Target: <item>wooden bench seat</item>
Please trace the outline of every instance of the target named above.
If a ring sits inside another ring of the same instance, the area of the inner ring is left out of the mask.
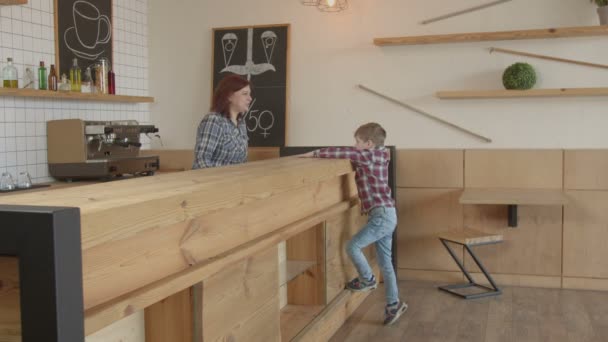
[[[481,262],[470,247],[482,245],[495,244],[503,241],[503,234],[497,234],[487,233],[471,229],[465,229],[461,231],[451,231],[440,233],[438,237],[453,259],[457,264],[467,279],[468,283],[439,286],[439,289],[460,297],[467,299],[471,299],[489,296],[493,296],[501,294],[501,290],[497,286]],[[462,245],[465,251],[469,253],[473,260],[482,272],[490,284],[490,286],[483,285],[475,282],[472,277],[466,269],[463,262],[458,258],[456,254],[449,245],[450,243]],[[469,293],[463,293],[459,290],[465,289],[472,287],[481,288],[483,292]]]
[[[500,234],[492,234],[479,231],[471,229],[466,229],[462,231],[452,231],[440,233],[439,238],[452,242],[456,243],[470,246],[484,244],[501,242],[503,240],[503,236]]]

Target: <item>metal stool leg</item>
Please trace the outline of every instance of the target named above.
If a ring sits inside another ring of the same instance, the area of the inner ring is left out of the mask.
[[[440,240],[467,279],[469,283],[456,284],[440,286],[438,288],[451,294],[467,299],[472,299],[490,296],[500,295],[502,292],[498,287],[481,262],[468,245],[450,241],[450,242],[462,245],[471,256],[484,275],[491,285],[490,287],[475,282],[470,274],[466,269],[462,261],[458,259],[458,258],[452,249],[451,249],[446,240],[440,238]],[[457,290],[470,287],[475,287],[484,289],[484,291],[470,294],[463,294],[455,290]]]

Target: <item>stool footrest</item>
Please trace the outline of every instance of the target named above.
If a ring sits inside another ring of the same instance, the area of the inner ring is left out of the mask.
[[[483,285],[476,283],[463,283],[461,284],[456,284],[440,286],[438,287],[439,289],[462,298],[468,299],[472,299],[484,297],[500,295],[503,292],[499,289],[496,289]],[[458,292],[457,290],[468,288],[475,287],[485,289],[482,292],[470,293],[467,294]]]

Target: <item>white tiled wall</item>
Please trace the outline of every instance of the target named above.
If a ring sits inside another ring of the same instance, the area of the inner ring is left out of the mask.
[[[0,97],[0,173],[9,171],[15,179],[20,171],[28,171],[34,182],[43,182],[51,180],[48,174],[46,140],[46,121],[65,118],[78,118],[86,120],[123,120],[130,119],[145,123],[149,122],[149,106],[145,104],[102,103],[98,102],[36,99],[14,97]],[[5,66],[7,57],[12,57],[19,74],[19,86],[23,86],[23,76],[25,68],[29,67],[36,71],[40,60],[44,60],[46,65],[55,64],[54,21],[54,0],[29,0],[27,5],[13,6],[0,6],[0,70]],[[147,0],[113,0],[113,66],[116,76],[116,93],[120,95],[148,95]],[[150,145],[146,137],[142,136],[144,148]]]

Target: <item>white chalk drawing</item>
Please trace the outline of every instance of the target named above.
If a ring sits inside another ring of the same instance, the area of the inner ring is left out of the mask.
[[[262,134],[265,138],[270,135],[269,131],[274,125],[275,119],[272,111],[268,110],[262,110],[256,109],[252,110],[253,106],[257,99],[253,99],[250,105],[248,110],[243,117],[243,120],[245,120],[247,127],[248,132],[253,132],[258,129],[262,130]]]
[[[235,50],[236,46],[238,42],[238,37],[233,33],[226,33],[222,38],[223,57],[224,57],[225,66],[229,65]]]
[[[258,75],[268,71],[277,71],[271,61],[272,53],[277,40],[276,33],[269,31],[265,31],[262,35],[262,39],[265,53],[266,53],[267,62],[265,63],[253,64],[253,28],[248,28],[247,49],[247,59],[244,65],[230,65],[232,54],[238,43],[238,39],[233,39],[237,36],[233,33],[225,33],[222,39],[223,50],[225,61],[225,67],[220,71],[221,73],[228,72],[244,76],[247,75],[247,79],[250,80],[252,75]],[[230,58],[226,59],[227,52],[230,54]],[[224,41],[230,42],[230,44],[224,44]],[[231,49],[230,51],[226,46]],[[233,43],[235,45],[229,45]]]
[[[106,51],[104,45],[110,41],[112,34],[112,28],[110,20],[107,15],[102,15],[98,8],[88,1],[80,0],[74,2],[72,7],[73,25],[65,30],[63,36],[67,48],[73,52],[78,57],[89,60],[95,60]],[[85,36],[83,32],[95,30],[97,34],[92,37]],[[106,25],[106,33],[105,37],[99,37],[102,30],[102,24]]]

